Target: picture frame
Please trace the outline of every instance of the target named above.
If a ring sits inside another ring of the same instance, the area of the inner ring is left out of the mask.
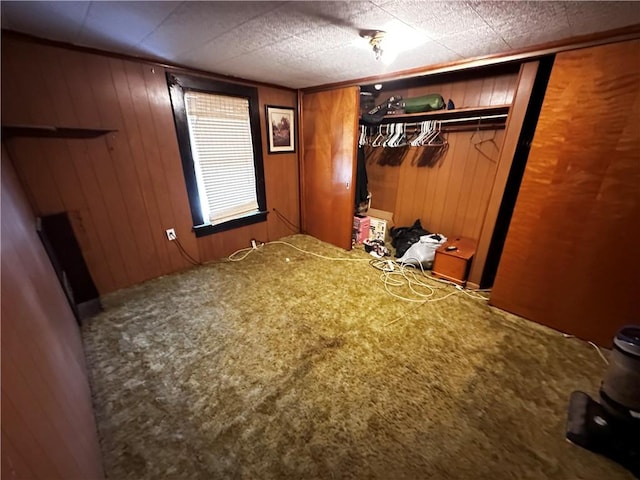
[[[268,154],[281,153],[288,153],[295,152],[296,147],[295,142],[296,127],[295,116],[295,109],[290,107],[267,105],[265,107],[266,112],[267,138]]]

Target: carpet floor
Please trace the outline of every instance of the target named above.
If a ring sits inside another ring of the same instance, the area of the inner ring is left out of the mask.
[[[105,311],[83,325],[83,335],[107,479],[502,479],[632,479],[631,475],[613,462],[565,442],[564,433],[568,397],[574,389],[595,395],[606,366],[592,346],[501,311],[454,288],[434,282],[430,302],[408,302],[390,295],[363,250],[346,252],[308,236],[296,235],[284,239],[297,247],[347,261],[332,261],[309,255],[282,243],[268,244],[239,262],[219,261],[104,296]],[[388,286],[397,296],[415,295],[405,286]]]

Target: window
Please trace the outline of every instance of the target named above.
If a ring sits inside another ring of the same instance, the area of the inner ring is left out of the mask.
[[[168,73],[167,76],[182,161],[196,237],[266,220],[266,206],[257,92],[255,88],[186,75]]]

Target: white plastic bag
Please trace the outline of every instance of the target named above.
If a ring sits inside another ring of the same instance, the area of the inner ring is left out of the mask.
[[[397,262],[401,264],[411,264],[416,265],[420,264],[427,269],[431,268],[435,257],[435,252],[439,246],[445,243],[447,239],[444,235],[438,234],[422,235],[418,242],[414,243]]]

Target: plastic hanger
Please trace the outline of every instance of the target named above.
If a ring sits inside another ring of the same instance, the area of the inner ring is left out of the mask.
[[[375,138],[371,143],[372,147],[378,147],[381,145],[381,141],[384,140],[384,136],[382,132],[382,126],[381,124],[378,128],[378,134]]]

